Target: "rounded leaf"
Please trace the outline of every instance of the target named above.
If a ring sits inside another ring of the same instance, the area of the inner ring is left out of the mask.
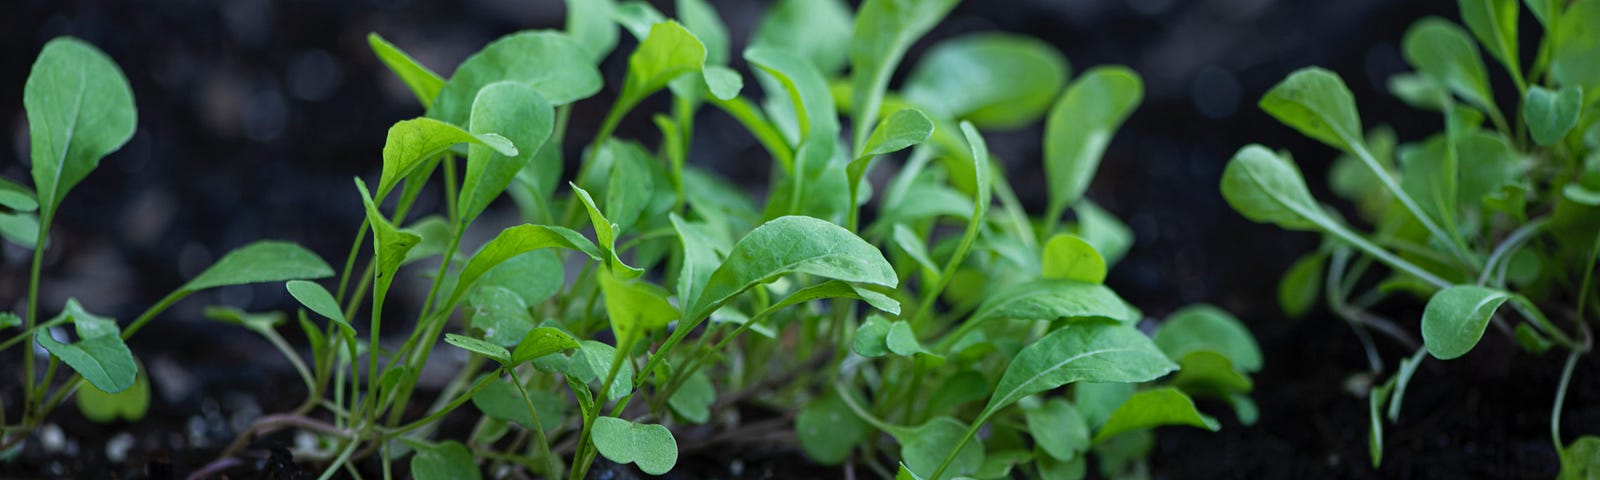
[[[1436,292],[1427,303],[1422,317],[1422,332],[1425,346],[1430,353],[1437,358],[1446,360],[1456,358],[1470,351],[1480,340],[1495,311],[1512,297],[1503,291],[1471,285],[1457,285]]]

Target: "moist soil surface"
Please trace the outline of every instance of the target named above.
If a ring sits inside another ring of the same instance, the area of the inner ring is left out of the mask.
[[[1129,223],[1139,240],[1107,283],[1155,318],[1193,302],[1209,302],[1235,313],[1251,327],[1265,353],[1265,368],[1255,378],[1259,423],[1242,427],[1224,405],[1201,403],[1225,422],[1221,432],[1163,428],[1149,463],[1156,478],[1550,478],[1559,469],[1547,422],[1562,358],[1523,353],[1493,332],[1473,353],[1451,362],[1426,361],[1413,380],[1398,422],[1387,426],[1383,466],[1374,470],[1367,454],[1367,361],[1351,328],[1323,312],[1295,321],[1279,313],[1274,294],[1277,278],[1298,255],[1316,247],[1317,237],[1246,222],[1225,205],[1216,188],[1225,160],[1251,141],[1294,151],[1318,198],[1330,199],[1322,177],[1334,152],[1277,124],[1253,106],[1259,95],[1295,68],[1319,64],[1341,73],[1354,91],[1366,125],[1390,124],[1403,140],[1417,140],[1442,125],[1436,115],[1409,110],[1383,92],[1388,76],[1408,70],[1396,46],[1408,24],[1428,14],[1455,18],[1454,2],[1363,0],[1308,2],[1296,0],[1096,1],[1071,2],[966,2],[910,53],[909,64],[934,40],[997,29],[1041,37],[1065,52],[1076,73],[1096,64],[1125,63],[1145,76],[1146,100],[1114,140],[1088,196]],[[327,258],[342,258],[362,212],[348,190],[351,175],[374,176],[386,126],[419,113],[412,98],[366,51],[365,33],[377,30],[436,68],[450,65],[499,35],[525,28],[560,28],[561,2],[295,2],[73,1],[24,0],[0,20],[0,103],[0,120],[9,124],[0,176],[26,180],[26,123],[19,93],[33,57],[48,38],[71,33],[103,47],[127,71],[140,111],[140,132],[72,193],[55,225],[41,304],[51,306],[76,296],[91,310],[128,320],[228,249],[263,237],[298,241]],[[292,306],[281,288],[241,287],[195,295],[135,337],[131,346],[154,378],[151,413],[139,423],[94,424],[81,418],[70,403],[57,411],[14,462],[0,463],[2,478],[179,478],[214,458],[244,425],[263,414],[290,410],[303,399],[303,387],[274,349],[245,331],[202,321],[203,306],[224,303],[259,311]],[[669,478],[841,478],[840,470],[811,466],[782,433],[707,443],[686,455]],[[760,147],[721,114],[706,111],[690,160],[753,186],[768,176]],[[1038,127],[992,135],[990,142],[1031,211],[1042,210]],[[1590,355],[1576,369],[1563,418],[1564,441],[1600,430],[1600,356]],[[315,467],[286,455],[295,435],[280,432],[257,441],[228,478],[315,478]],[[0,295],[9,310],[22,310],[29,252],[8,245],[0,249]],[[610,88],[573,115],[571,132],[593,132],[626,65],[614,57],[603,66]],[[749,36],[763,2],[713,1],[737,40]],[[657,138],[646,115],[634,115],[618,134],[653,144]],[[1383,313],[1414,329],[1421,302],[1385,304]],[[635,470],[601,463],[590,478],[638,479]],[[1379,337],[1380,352],[1389,366],[1410,352]],[[0,361],[0,378],[20,378],[18,361]],[[0,382],[0,396],[20,397],[18,382]],[[741,407],[749,422],[782,417]],[[7,402],[7,418],[16,418],[16,402]]]

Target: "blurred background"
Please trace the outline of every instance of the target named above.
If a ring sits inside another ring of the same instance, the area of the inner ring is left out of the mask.
[[[118,62],[129,77],[139,110],[139,129],[132,141],[72,192],[55,224],[41,303],[46,313],[75,296],[90,310],[127,320],[231,249],[264,237],[296,241],[333,262],[343,258],[362,213],[350,177],[376,178],[386,130],[391,123],[423,114],[411,93],[371,55],[365,35],[376,31],[442,75],[487,42],[520,29],[562,28],[565,11],[562,1],[466,0],[456,2],[289,0],[10,0],[0,24],[0,176],[27,183],[27,127],[21,91],[35,54],[52,37],[71,34],[97,45]],[[1154,462],[1158,472],[1181,477],[1365,476],[1365,399],[1343,389],[1343,378],[1366,364],[1350,330],[1324,313],[1298,322],[1282,318],[1274,294],[1278,277],[1297,256],[1315,247],[1318,237],[1246,222],[1226,205],[1216,189],[1224,164],[1238,147],[1254,142],[1293,151],[1318,198],[1329,200],[1324,173],[1336,153],[1278,124],[1254,106],[1261,94],[1296,68],[1317,65],[1339,72],[1354,91],[1365,125],[1390,124],[1404,141],[1417,140],[1442,125],[1438,115],[1408,109],[1386,92],[1387,77],[1409,70],[1396,45],[1411,22],[1431,14],[1456,19],[1455,2],[1432,0],[968,0],[915,47],[904,65],[940,39],[993,30],[1039,36],[1066,54],[1075,73],[1100,64],[1125,64],[1146,81],[1146,99],[1113,140],[1088,196],[1132,226],[1138,242],[1108,281],[1115,290],[1156,318],[1190,302],[1209,302],[1234,312],[1250,325],[1267,352],[1267,369],[1258,380],[1263,422],[1250,430],[1231,422],[1222,434],[1163,433]],[[173,363],[210,362],[225,372],[187,372],[201,388],[158,395],[158,407],[188,413],[214,382],[251,389],[297,386],[274,352],[243,330],[202,321],[202,307],[222,302],[258,311],[292,305],[279,286],[229,288],[192,296],[135,338],[134,351],[174,351]],[[766,183],[770,161],[750,137],[718,110],[703,108],[691,161],[751,185]],[[1506,464],[1554,468],[1535,413],[1448,445],[1415,443],[1411,448],[1442,455],[1490,455]],[[1030,211],[1042,211],[1044,192],[1039,127],[991,135],[989,141]],[[619,88],[631,39],[624,40],[602,69],[608,82],[601,94],[577,104],[567,144],[572,150],[586,143]],[[30,252],[9,244],[0,251],[0,307],[22,311]],[[769,1],[713,0],[739,52]],[[643,112],[632,114],[619,134],[654,144],[657,135]],[[498,219],[514,219],[512,204],[503,201]],[[1534,399],[1548,406],[1548,388],[1538,385]],[[1403,452],[1411,445],[1403,431],[1392,445]],[[670,16],[672,1],[651,1]],[[1527,371],[1555,371],[1537,363]],[[1477,375],[1514,375],[1503,369]]]

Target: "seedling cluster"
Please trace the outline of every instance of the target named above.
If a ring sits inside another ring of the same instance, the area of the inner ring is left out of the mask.
[[[774,3],[741,56],[750,71],[733,70],[727,29],[704,0],[678,0],[673,20],[643,2],[572,0],[565,31],[523,31],[499,38],[441,77],[375,33],[370,48],[414,93],[424,114],[389,128],[378,178],[352,182],[366,216],[338,270],[301,246],[265,240],[230,253],[130,323],[95,316],[71,301],[53,318],[41,321],[37,287],[51,219],[68,190],[132,135],[136,117],[129,85],[111,59],[78,39],[55,39],[42,50],[24,92],[31,134],[34,187],[0,182],[6,239],[35,248],[27,312],[1,317],[12,336],[2,347],[40,345],[51,354],[41,376],[25,347],[23,416],[5,423],[4,448],[17,445],[70,395],[90,419],[139,418],[149,401],[149,380],[123,341],[197,290],[249,283],[279,283],[304,307],[290,314],[212,307],[207,316],[257,332],[283,352],[303,381],[307,397],[296,410],[262,417],[200,475],[221,473],[258,436],[290,427],[316,436],[295,458],[322,468],[322,478],[357,472],[356,461],[378,455],[386,478],[408,471],[419,479],[469,479],[515,471],[546,478],[582,479],[599,457],[655,475],[674,470],[681,451],[704,439],[683,434],[708,428],[730,439],[757,429],[788,428],[811,461],[898,478],[1082,478],[1093,461],[1103,476],[1140,475],[1159,425],[1184,425],[1216,431],[1220,422],[1198,410],[1192,397],[1215,399],[1248,425],[1258,416],[1248,394],[1263,358],[1251,335],[1230,314],[1204,304],[1185,308],[1142,331],[1143,314],[1102,283],[1132,244],[1128,227],[1083,197],[1112,135],[1143,98],[1141,79],[1123,66],[1094,67],[1072,78],[1066,58],[1038,39],[1002,33],[971,34],[933,44],[896,90],[890,84],[910,46],[954,8],[955,0],[866,0],[854,14],[840,0],[782,0]],[[688,159],[699,111],[708,107],[733,118],[767,151],[774,165],[762,200]],[[986,145],[983,134],[1042,122],[1049,201],[1044,212],[1027,212]],[[597,66],[617,46],[622,30],[636,38],[615,103],[566,176],[571,111],[606,87]],[[501,196],[511,197],[524,219],[480,245],[464,244],[464,233]],[[670,111],[649,114],[662,139],[653,147],[612,135],[645,99],[670,94]],[[397,279],[421,276],[430,286],[417,311],[388,309]],[[424,366],[464,355],[467,360],[440,391],[418,388]],[[442,212],[413,212],[431,185],[443,192]],[[308,344],[290,346],[278,332],[290,318]],[[471,431],[446,437],[441,420],[469,418]],[[901,158],[882,185],[868,174]],[[59,340],[70,323],[78,340]]]
[[[1550,436],[1562,463],[1561,478],[1593,478],[1600,469],[1600,438],[1589,433],[1567,443],[1561,433],[1561,410],[1574,369],[1594,345],[1593,271],[1600,248],[1600,89],[1600,1],[1522,1],[1544,30],[1531,66],[1526,69],[1518,32],[1521,3],[1507,0],[1459,0],[1463,27],[1446,19],[1428,18],[1416,22],[1402,39],[1402,52],[1415,71],[1389,79],[1391,92],[1412,106],[1442,113],[1442,131],[1420,141],[1398,145],[1394,132],[1384,126],[1364,131],[1352,94],[1338,75],[1315,67],[1295,72],[1260,100],[1261,108],[1286,125],[1343,153],[1328,174],[1331,190],[1356,204],[1355,212],[1374,229],[1365,233],[1314,199],[1291,156],[1257,144],[1242,148],[1231,160],[1221,181],[1221,191],[1233,208],[1251,220],[1325,235],[1324,246],[1295,263],[1281,280],[1281,306],[1292,316],[1302,315],[1323,297],[1329,309],[1350,323],[1364,343],[1374,376],[1387,370],[1368,331],[1414,350],[1387,379],[1370,388],[1371,458],[1375,467],[1382,460],[1384,424],[1398,421],[1407,385],[1426,356],[1448,361],[1470,353],[1491,326],[1506,339],[1537,355],[1554,350],[1567,355],[1550,412]],[[1421,341],[1402,323],[1372,310],[1380,301],[1393,298],[1427,300],[1420,319]],[[1502,112],[1481,53],[1502,66],[1514,88],[1517,108]]]

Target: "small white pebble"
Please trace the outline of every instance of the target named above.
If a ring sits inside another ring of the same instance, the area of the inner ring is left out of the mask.
[[[741,459],[733,459],[729,465],[729,472],[734,477],[742,477],[744,472],[745,466]]]
[[[106,454],[108,461],[114,464],[119,464],[125,461],[128,453],[135,445],[135,440],[133,436],[126,432],[118,434],[106,442]]]
[[[54,453],[60,451],[64,448],[66,439],[64,434],[60,427],[55,424],[45,424],[39,428],[38,434],[42,448],[48,453]]]

